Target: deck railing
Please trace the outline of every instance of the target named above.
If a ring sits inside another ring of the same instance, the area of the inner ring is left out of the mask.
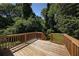
[[[50,36],[50,41],[55,43],[65,45],[67,49],[68,50],[70,55],[73,56],[79,56],[79,40],[76,39],[66,34],[56,33],[52,33],[48,36]]]
[[[0,48],[11,48],[23,42],[25,38],[24,35],[26,34],[14,34],[12,35],[0,36]]]
[[[32,33],[28,33],[16,34],[3,36],[0,36],[0,48],[11,48],[15,46],[24,42],[28,42],[27,41],[35,38],[38,39],[45,39],[45,37],[43,33],[41,32],[30,32]]]
[[[70,54],[70,55],[75,56],[79,56],[79,40],[76,39],[66,34],[63,34],[64,38],[64,43],[66,46]]]
[[[45,37],[44,33],[41,32],[31,32],[31,33],[13,34],[13,35],[0,36],[0,48],[11,48],[19,44],[26,42],[29,40],[37,38],[36,39],[42,39],[42,40],[45,40],[47,38]],[[62,34],[60,35],[63,38],[63,40],[60,40],[60,42],[57,42],[58,44],[64,44],[68,50],[71,56],[72,55],[72,56],[79,56],[79,40],[75,39],[75,38],[73,38],[72,37],[66,34]],[[52,34],[50,39],[52,39],[51,41],[56,43],[56,40],[59,39],[54,37],[54,35],[53,35],[54,33]],[[57,36],[56,37],[57,37]],[[55,40],[56,39],[56,40]],[[62,41],[62,42],[61,41]]]

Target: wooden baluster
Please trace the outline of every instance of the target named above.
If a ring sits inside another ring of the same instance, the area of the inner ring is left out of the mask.
[[[10,37],[11,37],[12,46],[11,49],[13,46],[13,39],[11,35]]]
[[[3,42],[4,38],[2,38],[2,48],[4,48],[4,40]]]
[[[25,38],[26,43],[28,39],[28,35],[26,33]]]
[[[19,41],[18,38],[18,36],[16,36],[16,42]]]
[[[76,44],[75,46],[75,57],[76,55]]]
[[[21,37],[21,41],[23,42],[22,38],[22,34],[20,37]]]
[[[15,47],[16,41],[15,36],[13,36],[14,40],[14,45]]]
[[[71,43],[71,55],[73,55],[73,43]]]
[[[71,44],[70,46],[71,43],[69,39],[68,41],[68,46],[70,54],[71,54]]]
[[[14,46],[14,36],[12,36],[13,44],[13,48]]]
[[[10,44],[9,42],[8,44],[8,48],[10,48]],[[10,40],[8,36],[8,40],[10,43]]]
[[[25,33],[23,36],[23,40],[25,43]]]
[[[16,36],[14,36],[15,43],[15,47],[17,43]]]
[[[77,56],[79,56],[79,47],[77,47]]]
[[[1,44],[2,42],[2,49],[3,47],[3,37],[2,40]]]
[[[26,41],[26,35],[25,33],[24,37],[25,43]]]
[[[16,45],[19,43],[17,39],[17,36],[15,36],[15,40],[16,44],[15,42]]]
[[[8,41],[6,37],[3,38],[6,40],[6,48],[8,48],[8,47],[7,44],[8,46]]]
[[[12,39],[10,35],[10,41],[12,42]],[[12,44],[11,44],[10,48],[12,48]]]
[[[19,41],[17,37],[16,35],[16,42],[20,42]]]
[[[75,44],[75,56],[77,56],[77,46]]]
[[[72,56],[76,55],[75,54],[75,46],[73,42],[73,55]]]
[[[16,35],[16,42],[19,41]]]
[[[76,47],[76,57],[77,55],[77,45]]]
[[[9,42],[8,44],[8,48],[10,48],[10,44]],[[8,36],[8,40],[10,43],[10,40]]]
[[[22,34],[20,37],[21,37],[20,40],[21,38],[21,42],[23,42],[22,38]]]
[[[7,42],[5,38],[4,39],[4,48],[7,48],[6,45]]]
[[[17,36],[15,36],[16,40],[16,44],[19,40],[17,38]]]
[[[13,37],[11,35],[12,44],[12,48],[13,46]]]
[[[18,38],[20,41],[21,42],[20,36],[18,36]]]
[[[20,37],[21,41],[22,42],[23,42],[22,39],[22,35],[20,35],[21,39]]]
[[[4,37],[3,40],[2,45],[4,49]]]
[[[24,35],[23,33],[22,38],[23,42],[25,42],[24,39]]]
[[[22,43],[21,39],[21,36],[18,36],[18,37]]]
[[[77,47],[77,56],[79,56],[79,47]]]
[[[7,41],[7,48],[9,48],[9,42],[8,37],[6,37]]]
[[[21,37],[17,36],[17,40],[21,42],[21,40],[19,38]]]
[[[74,44],[74,57],[76,54],[76,46]]]
[[[14,42],[14,47],[16,43],[16,41],[15,36],[13,36]]]

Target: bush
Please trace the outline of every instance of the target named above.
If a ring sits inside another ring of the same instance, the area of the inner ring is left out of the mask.
[[[55,30],[49,29],[47,29],[47,34],[53,33],[54,31]]]
[[[46,34],[47,38],[48,41],[50,39],[50,35],[49,34],[54,32],[54,30],[50,29],[48,29]]]
[[[74,37],[78,38],[79,40],[79,29],[78,29],[74,31]]]

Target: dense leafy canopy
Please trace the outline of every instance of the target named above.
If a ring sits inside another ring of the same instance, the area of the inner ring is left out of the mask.
[[[47,4],[47,8],[44,8],[41,12],[42,17],[40,17],[36,16],[32,10],[31,5],[33,4],[28,4],[26,3],[22,4],[18,3],[20,4],[0,4],[0,34],[6,35],[7,34],[23,33],[24,32],[43,32],[47,35],[50,33],[55,32],[66,33],[74,37],[79,38],[79,17],[78,19],[75,15],[74,17],[67,15],[64,14],[67,12],[67,13],[69,12],[64,10],[65,12],[63,15],[62,13],[62,9],[61,5],[63,4]],[[71,11],[73,11],[72,9]]]

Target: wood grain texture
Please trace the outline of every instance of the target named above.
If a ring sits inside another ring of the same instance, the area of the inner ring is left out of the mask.
[[[12,53],[16,56],[68,56],[69,54],[65,46],[63,45],[56,44],[49,41],[39,40],[36,41],[29,45],[14,53]]]

